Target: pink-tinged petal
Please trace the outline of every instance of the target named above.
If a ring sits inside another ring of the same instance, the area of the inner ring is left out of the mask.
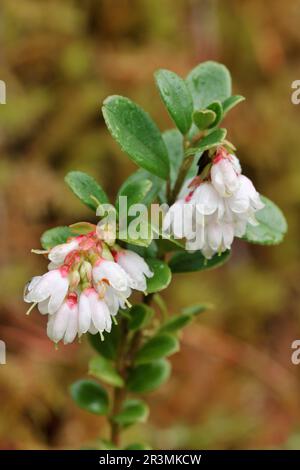
[[[64,261],[67,256],[73,251],[77,249],[78,249],[79,243],[76,239],[74,239],[67,243],[62,244],[58,245],[51,249],[51,250],[48,256],[49,260],[54,263],[58,265],[63,264]]]

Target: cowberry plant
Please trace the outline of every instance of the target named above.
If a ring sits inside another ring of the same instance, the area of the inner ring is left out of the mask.
[[[110,426],[110,436],[103,436],[101,448],[122,448],[122,431],[133,424],[146,421],[149,411],[146,401],[140,397],[160,387],[170,377],[171,367],[167,358],[179,350],[180,331],[208,307],[200,303],[171,316],[160,292],[167,288],[174,274],[201,271],[218,267],[228,261],[235,236],[247,242],[271,246],[281,242],[287,229],[283,214],[273,202],[258,193],[250,179],[243,175],[235,147],[226,137],[227,131],[221,124],[229,111],[245,99],[239,95],[231,95],[231,75],[225,66],[215,62],[205,62],[194,68],[184,80],[172,71],[162,70],[155,72],[155,81],[163,102],[176,127],[161,133],[149,115],[138,105],[129,99],[121,96],[110,96],[104,101],[102,111],[107,128],[127,156],[141,167],[123,183],[113,204],[109,204],[107,195],[93,177],[78,171],[69,172],[64,180],[79,199],[97,214],[99,221],[96,225],[85,221],[48,230],[41,237],[42,250],[32,250],[49,258],[48,273],[33,278],[26,287],[24,300],[32,304],[28,313],[36,306],[48,318],[47,333],[52,342],[68,344],[86,334],[97,355],[90,360],[88,374],[94,378],[79,380],[71,386],[71,394],[78,406],[91,413],[107,416]],[[143,444],[131,444],[128,448],[143,448]]]

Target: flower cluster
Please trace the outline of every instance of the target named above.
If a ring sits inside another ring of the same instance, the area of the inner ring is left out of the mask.
[[[224,147],[219,147],[205,173],[205,177],[198,176],[192,180],[179,196],[178,200],[171,206],[164,219],[164,231],[169,231],[177,238],[186,238],[186,248],[190,251],[200,250],[206,258],[210,259],[213,255],[230,249],[234,236],[241,237],[245,234],[247,224],[257,225],[255,212],[265,207],[250,179],[243,175],[238,158],[234,155],[227,152]]]
[[[49,259],[48,272],[41,276],[34,277],[26,287],[24,297],[25,301],[33,304],[29,311],[37,304],[40,313],[48,315],[47,333],[50,339],[56,343],[62,340],[65,344],[73,342],[76,337],[88,332],[93,334],[111,331],[112,321],[120,308],[124,308],[129,304],[128,299],[133,289],[144,292],[146,291],[146,280],[153,275],[144,259],[133,251],[122,249],[116,243],[110,248],[99,236],[99,232],[93,231],[86,235],[82,235],[69,239],[66,243],[55,246],[47,253]]]

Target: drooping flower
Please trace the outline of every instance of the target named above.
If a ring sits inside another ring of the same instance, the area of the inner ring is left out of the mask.
[[[250,179],[243,175],[238,176],[239,186],[237,190],[227,201],[229,207],[232,212],[239,214],[247,213],[251,214],[263,208],[265,206],[261,200],[259,195]]]
[[[119,291],[126,291],[128,287],[128,278],[125,271],[120,265],[113,261],[107,260],[100,258],[96,263],[93,269],[93,280],[96,285],[100,285],[100,288],[103,284],[107,284]]]
[[[110,332],[112,323],[110,312],[109,308],[106,302],[102,299],[94,288],[90,287],[81,292],[79,300],[79,324],[78,328],[79,336],[91,330],[91,332],[96,333],[98,332],[101,333],[104,331]]]
[[[48,317],[47,330],[47,334],[50,339],[56,343],[63,340],[64,344],[68,344],[74,341],[78,333],[78,304],[77,297],[76,293],[70,293],[65,300],[56,312]]]
[[[48,266],[49,271],[41,276],[34,277],[28,285],[24,296],[24,300],[33,304],[29,311],[36,305],[42,314],[49,314],[47,330],[49,338],[56,342],[62,340],[66,343],[72,342],[76,337],[88,332],[93,334],[106,332],[110,332],[113,319],[120,309],[129,305],[128,298],[131,294],[133,288],[146,291],[146,278],[153,276],[146,262],[138,255],[128,250],[122,250],[116,245],[109,247],[99,236],[99,232],[94,231],[85,235],[81,235],[51,249],[48,255],[50,262]],[[119,254],[118,260],[114,255]]]
[[[50,315],[56,312],[62,304],[67,294],[69,286],[68,269],[62,268],[52,270],[41,276],[34,277],[27,287],[24,297],[24,300],[29,303],[39,304],[41,313],[49,313]]]
[[[190,251],[201,250],[203,255],[209,259],[215,254],[230,249],[235,236],[241,237],[245,234],[248,223],[253,225],[257,224],[255,213],[265,206],[250,179],[241,174],[241,167],[236,155],[228,154],[224,148],[219,148],[208,167],[205,178],[198,176],[189,183],[189,187],[170,208],[165,217],[166,223],[163,225],[171,229],[173,235],[177,238],[186,238],[186,248]],[[186,217],[183,212],[187,209],[189,216],[189,226],[194,230],[184,230],[183,223]],[[178,216],[178,207],[181,211],[175,222],[170,223],[171,217],[174,213]],[[201,214],[202,218],[197,216]]]
[[[145,292],[147,285],[147,278],[152,278],[153,274],[148,265],[141,256],[134,252],[130,250],[120,250],[115,253],[115,260],[122,268],[126,272],[128,279],[128,284],[130,288],[140,291]]]
[[[231,154],[227,156],[219,155],[213,160],[213,164],[211,168],[211,181],[214,187],[223,198],[231,196],[239,187],[239,183],[238,176],[241,172],[236,170],[241,168],[237,168],[237,164],[234,164],[231,158]]]
[[[177,200],[170,208],[165,217],[163,221],[163,229],[164,233],[169,233],[173,234],[177,238],[185,238],[189,237],[192,231],[193,225],[193,218],[194,208],[192,203],[185,197]]]
[[[79,245],[80,242],[78,238],[75,238],[66,243],[60,244],[52,248],[49,253],[48,257],[51,262],[55,265],[59,265],[63,264],[66,257],[73,251],[78,249]]]

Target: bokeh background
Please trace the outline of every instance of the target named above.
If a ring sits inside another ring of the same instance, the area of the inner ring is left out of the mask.
[[[291,104],[291,82],[300,78],[300,2],[248,0],[53,0],[1,0],[0,55],[0,78],[7,82],[7,105],[0,105],[0,338],[7,343],[7,364],[0,366],[0,448],[9,449],[79,448],[107,435],[105,420],[80,410],[70,401],[68,385],[86,373],[86,362],[94,354],[87,343],[55,349],[45,335],[45,320],[36,311],[26,318],[22,295],[23,285],[33,275],[45,271],[46,261],[29,253],[32,247],[39,248],[39,235],[49,227],[85,219],[93,221],[93,215],[70,192],[63,182],[64,174],[71,169],[86,171],[97,178],[111,197],[115,196],[118,186],[135,168],[114,142],[106,129],[100,111],[101,103],[108,94],[125,94],[149,111],[163,131],[172,126],[155,87],[152,74],[158,67],[170,68],[183,76],[199,62],[210,59],[225,63],[232,72],[234,92],[245,95],[248,100],[231,112],[226,121],[230,140],[235,143],[245,172],[254,180],[258,189],[277,203],[286,213],[290,232],[281,246],[267,248],[235,242],[232,260],[219,270],[175,277],[172,286],[162,294],[175,314],[184,306],[201,301],[213,303],[215,308],[199,316],[196,324],[185,330],[181,352],[172,358],[173,376],[160,391],[146,395],[152,411],[149,423],[125,432],[125,441],[147,440],[153,448],[239,449],[275,448],[300,449],[300,368],[291,363],[291,342],[300,337],[299,229],[300,185],[299,133],[300,107]]]

